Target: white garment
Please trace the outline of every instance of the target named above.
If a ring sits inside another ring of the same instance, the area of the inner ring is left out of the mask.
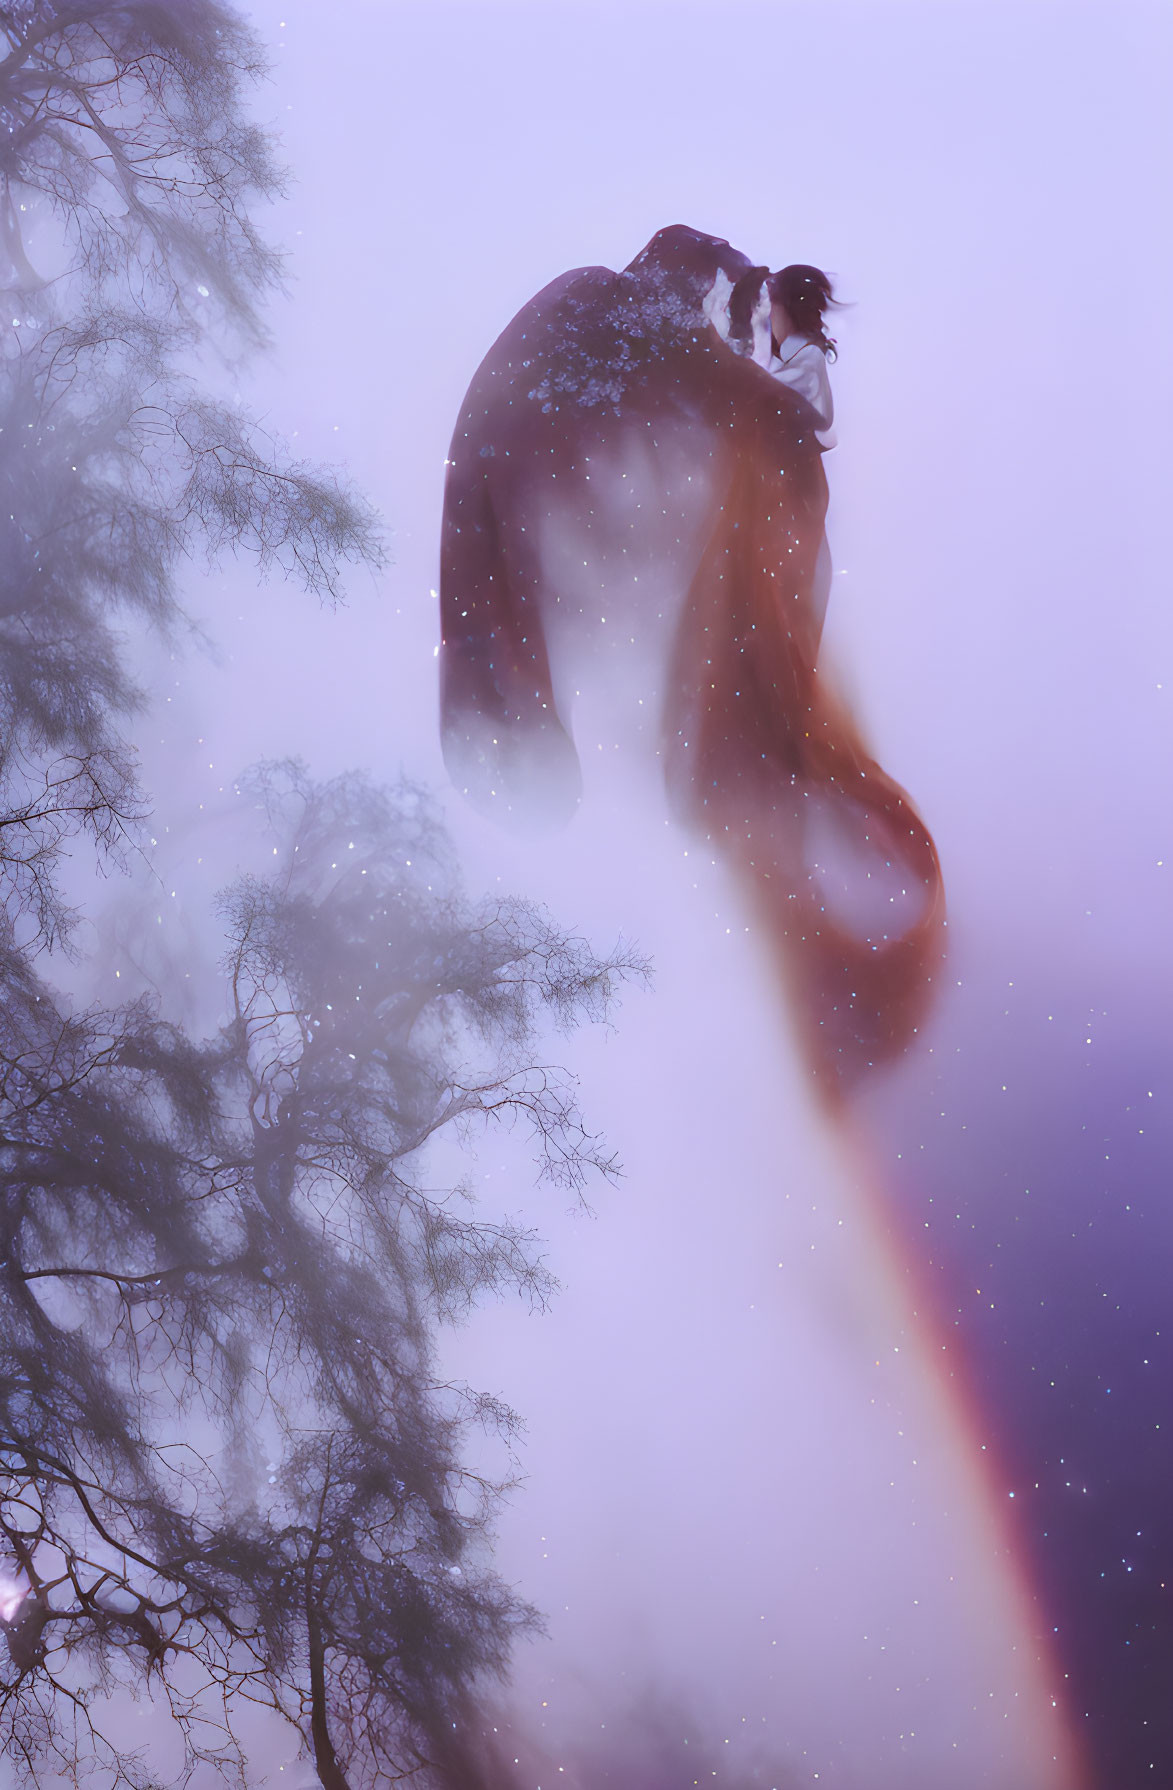
[[[829,449],[836,445],[837,438],[833,429],[833,400],[826,357],[821,348],[802,335],[796,333],[788,336],[780,345],[778,354],[771,357],[768,368],[770,375],[795,391],[810,404],[819,420],[816,436],[822,448]]]
[[[713,326],[724,341],[729,341],[729,303],[734,284],[720,268],[702,304],[702,310],[707,322]]]
[[[747,343],[736,342],[731,339],[729,308],[734,283],[720,269],[704,301],[702,309],[707,322],[713,326],[723,341],[735,352],[753,360],[766,369],[771,359],[772,341],[770,326],[770,303],[768,291],[764,280],[750,320],[751,336]]]

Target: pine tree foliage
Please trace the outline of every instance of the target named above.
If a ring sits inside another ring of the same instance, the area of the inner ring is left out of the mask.
[[[524,902],[469,903],[459,892],[441,831],[419,791],[385,791],[356,776],[316,786],[296,766],[266,767],[241,789],[273,828],[277,849],[270,875],[242,879],[224,896],[226,1022],[214,1037],[194,1043],[145,1004],[68,1015],[22,957],[10,961],[13,995],[0,1020],[0,1183],[3,1352],[0,1356],[1,1596],[8,1598],[7,1663],[0,1670],[0,1733],[23,1772],[147,1786],[152,1760],[135,1758],[112,1692],[130,1686],[168,1712],[183,1736],[187,1769],[202,1760],[247,1782],[233,1727],[250,1699],[297,1723],[326,1790],[395,1781],[472,1783],[462,1746],[478,1684],[504,1667],[512,1641],[534,1618],[489,1569],[484,1535],[501,1487],[460,1465],[468,1425],[510,1426],[510,1413],[465,1389],[437,1381],[434,1325],[489,1290],[544,1300],[550,1284],[526,1229],[479,1212],[466,1188],[435,1189],[423,1172],[430,1145],[450,1133],[465,1146],[488,1127],[524,1127],[547,1179],[572,1191],[615,1165],[581,1123],[571,1079],[541,1061],[542,1028],[606,1019],[620,982],[643,968],[625,948],[602,960]]]

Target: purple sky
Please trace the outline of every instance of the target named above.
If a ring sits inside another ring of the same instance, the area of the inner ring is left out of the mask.
[[[583,1074],[583,1102],[625,1158],[628,1179],[584,1221],[517,1181],[507,1203],[544,1225],[565,1295],[545,1319],[488,1312],[453,1342],[453,1364],[527,1416],[529,1481],[502,1525],[503,1570],[551,1614],[551,1640],[528,1651],[518,1675],[518,1719],[548,1740],[580,1790],[586,1750],[655,1688],[717,1756],[716,1783],[833,1784],[847,1790],[1070,1790],[1077,1782],[1050,1693],[1080,1702],[1094,1669],[1071,1663],[1057,1628],[1092,1621],[1070,1574],[1041,1565],[1036,1529],[1006,1515],[1035,1420],[1012,1375],[1035,1371],[1033,1323],[1057,1274],[1071,1292],[1062,1322],[1093,1338],[1093,1367],[1125,1345],[1085,1325],[1093,1278],[1050,1242],[1100,1189],[1091,1143],[1072,1144],[1080,1111],[1156,1099],[1171,966],[1162,884],[1169,803],[1170,238],[1166,221],[1172,22],[1166,7],[1117,4],[524,5],[265,2],[250,9],[276,60],[260,109],[281,131],[297,184],[271,226],[292,251],[293,301],[274,308],[275,349],[247,390],[307,457],[342,459],[391,521],[395,564],[376,586],[358,577],[344,612],[320,615],[283,587],[255,594],[245,570],[191,590],[224,660],[155,658],[159,726],[145,753],[164,823],[183,830],[252,757],[299,752],[322,774],[355,764],[444,783],[436,733],[437,541],[444,454],[463,390],[494,336],[532,293],[569,266],[625,263],[660,225],[680,221],[724,235],[759,260],[827,266],[854,307],[840,313],[830,536],[836,571],[827,639],[885,765],[912,790],[939,843],[950,897],[953,987],[924,1052],[871,1100],[857,1136],[832,1138],[802,1100],[786,1032],[731,889],[614,780],[595,783],[580,823],[550,847],[507,846],[448,800],[474,888],[501,879],[606,945],[622,929],[657,960],[656,992],[629,996],[615,1037],[552,1045]],[[1161,1233],[1133,1231],[1126,1186],[1096,1213],[1129,1304]],[[985,1256],[1003,1263],[996,1332],[949,1329]],[[1121,1762],[1111,1790],[1152,1779],[1139,1728],[1095,1744]],[[163,926],[177,940],[202,880],[184,844]],[[1036,1163],[1048,1190],[1021,1223],[1018,1158]],[[1090,1431],[1084,1379],[1071,1393],[1074,1437]],[[934,1199],[955,1228],[925,1242]],[[1155,1504],[1147,1463],[1136,1509]]]

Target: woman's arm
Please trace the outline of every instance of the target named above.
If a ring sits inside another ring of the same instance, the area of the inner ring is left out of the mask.
[[[803,397],[816,413],[821,429],[829,429],[833,419],[833,399],[825,355],[815,344],[807,343],[784,358],[775,357],[770,361],[769,371],[773,377]]]
[[[837,438],[832,426],[834,410],[832,393],[826,358],[822,351],[813,343],[806,343],[783,358],[775,356],[768,365],[771,376],[794,391],[810,405],[818,421],[817,438],[822,449],[826,451],[837,446]]]

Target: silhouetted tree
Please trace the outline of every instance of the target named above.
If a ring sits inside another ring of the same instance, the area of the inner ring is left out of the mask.
[[[260,772],[244,792],[276,829],[272,873],[240,882],[226,895],[228,1020],[213,1038],[191,1038],[147,1002],[78,1012],[50,987],[41,953],[70,934],[57,863],[68,842],[87,834],[105,863],[132,847],[146,805],[126,727],[142,704],[117,631],[125,622],[176,630],[183,568],[236,551],[332,600],[345,563],[381,558],[372,510],[334,476],[292,460],[233,397],[236,361],[265,340],[258,307],[281,276],[253,215],[283,184],[269,139],[245,110],[265,58],[235,9],[212,0],[23,0],[0,9],[0,976],[0,1754],[23,1778],[147,1786],[155,1777],[127,1696],[179,1729],[185,1763],[244,1774],[234,1722],[250,1701],[296,1724],[328,1790],[408,1775],[468,1787],[461,1728],[477,1688],[532,1616],[489,1571],[483,1535],[498,1487],[462,1466],[461,1439],[471,1422],[509,1429],[511,1413],[435,1376],[433,1326],[487,1291],[513,1287],[540,1301],[549,1286],[527,1231],[480,1215],[463,1188],[436,1191],[421,1174],[429,1144],[491,1123],[528,1125],[545,1175],[570,1188],[612,1165],[581,1126],[570,1081],[538,1060],[537,1021],[603,1017],[630,955],[601,960],[520,902],[471,908],[457,892],[441,835],[422,797],[347,778],[318,789],[292,768]]]
[[[333,599],[345,560],[378,561],[380,550],[370,507],[333,476],[291,460],[237,402],[212,396],[196,376],[211,354],[237,354],[264,339],[257,304],[280,278],[280,259],[259,234],[250,208],[277,195],[282,179],[266,135],[245,113],[245,93],[265,65],[258,45],[235,11],[212,0],[29,0],[0,8],[0,305],[0,506],[0,906],[25,948],[61,941],[70,921],[53,872],[64,839],[87,831],[105,857],[127,847],[144,807],[124,721],[141,703],[113,624],[121,610],[163,629],[177,624],[176,574],[195,552],[249,551],[264,571],[280,571]]]
[[[145,1004],[68,1015],[19,954],[9,953],[12,997],[0,1016],[0,1466],[0,1601],[7,1647],[0,1697],[6,1753],[27,1771],[104,1769],[107,1782],[153,1782],[112,1692],[133,1685],[179,1725],[187,1759],[242,1774],[233,1721],[245,1701],[265,1704],[299,1725],[326,1790],[397,1780],[467,1785],[460,1727],[480,1679],[504,1666],[513,1637],[533,1616],[488,1569],[483,1536],[499,1487],[461,1467],[459,1440],[470,1422],[509,1426],[510,1413],[436,1377],[431,1341],[437,1317],[462,1312],[479,1293],[513,1287],[540,1302],[549,1286],[529,1232],[479,1214],[466,1188],[434,1189],[422,1174],[432,1140],[504,1123],[529,1129],[545,1176],[570,1190],[614,1165],[582,1127],[570,1079],[541,1062],[536,1040],[543,1014],[563,1027],[606,1016],[619,981],[642,967],[626,950],[602,960],[522,902],[466,903],[426,800],[408,787],[388,793],[355,776],[317,787],[291,766],[264,769],[241,790],[273,829],[278,849],[270,875],[242,879],[225,895],[227,1023],[208,1041],[192,1041]]]

